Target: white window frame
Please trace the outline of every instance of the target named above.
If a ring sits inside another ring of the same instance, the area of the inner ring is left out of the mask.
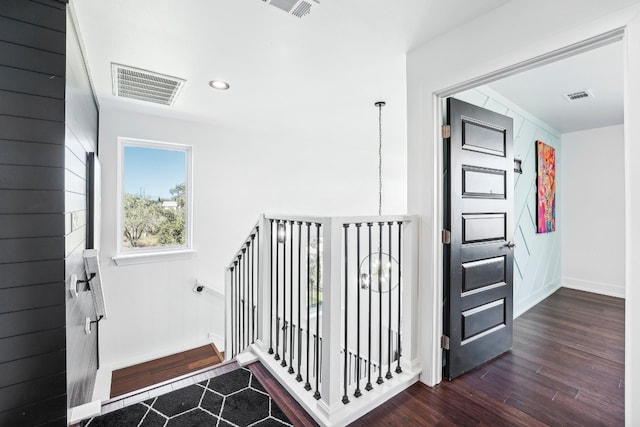
[[[123,137],[119,137],[117,145],[117,196],[116,211],[117,225],[116,229],[117,235],[117,254],[112,258],[117,265],[125,265],[179,259],[187,259],[194,256],[193,245],[193,151],[191,145],[147,140]],[[125,248],[123,244],[123,233],[124,213],[123,209],[124,187],[124,153],[125,147],[138,147],[180,151],[185,153],[186,188],[185,219],[185,244],[181,246],[160,247],[152,248]]]

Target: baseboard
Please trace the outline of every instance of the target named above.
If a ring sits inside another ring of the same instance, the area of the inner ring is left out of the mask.
[[[624,286],[619,286],[607,283],[598,282],[592,281],[569,277],[562,277],[562,286],[568,288],[578,290],[610,296],[625,299],[625,291]]]
[[[563,285],[560,283],[552,283],[542,289],[535,294],[531,296],[523,306],[517,309],[517,311],[514,307],[514,319],[520,316],[535,306],[558,290]]]
[[[68,411],[68,425],[73,425],[92,417],[97,416],[101,414],[101,401],[93,401],[86,404],[71,408]]]

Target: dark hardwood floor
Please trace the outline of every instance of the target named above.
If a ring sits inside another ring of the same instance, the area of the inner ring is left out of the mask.
[[[112,379],[110,396],[111,398],[154,385],[218,364],[224,361],[223,355],[214,345],[210,344],[180,353],[114,371],[112,375]]]
[[[476,426],[501,426],[508,425],[531,426],[547,425],[624,426],[624,300],[563,288],[517,319],[514,324],[514,345],[512,350],[451,382],[444,382],[433,388],[418,383],[355,422],[352,426],[418,426],[441,425]]]

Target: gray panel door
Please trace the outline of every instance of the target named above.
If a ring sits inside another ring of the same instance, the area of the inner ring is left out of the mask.
[[[449,339],[449,349],[445,351],[444,377],[451,380],[510,349],[512,345],[513,305],[513,156],[513,123],[511,118],[450,98],[447,102],[447,120],[450,127],[450,138],[445,139],[445,226],[450,232],[450,244],[445,244],[444,287],[444,333]]]

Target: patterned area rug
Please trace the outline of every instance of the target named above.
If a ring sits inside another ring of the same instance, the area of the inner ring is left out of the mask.
[[[279,427],[292,425],[288,419],[249,370],[245,368],[240,368],[217,377],[160,396],[89,420],[85,427],[127,427],[131,426],[148,427],[176,427],[209,426],[219,427],[234,426],[274,426]]]

